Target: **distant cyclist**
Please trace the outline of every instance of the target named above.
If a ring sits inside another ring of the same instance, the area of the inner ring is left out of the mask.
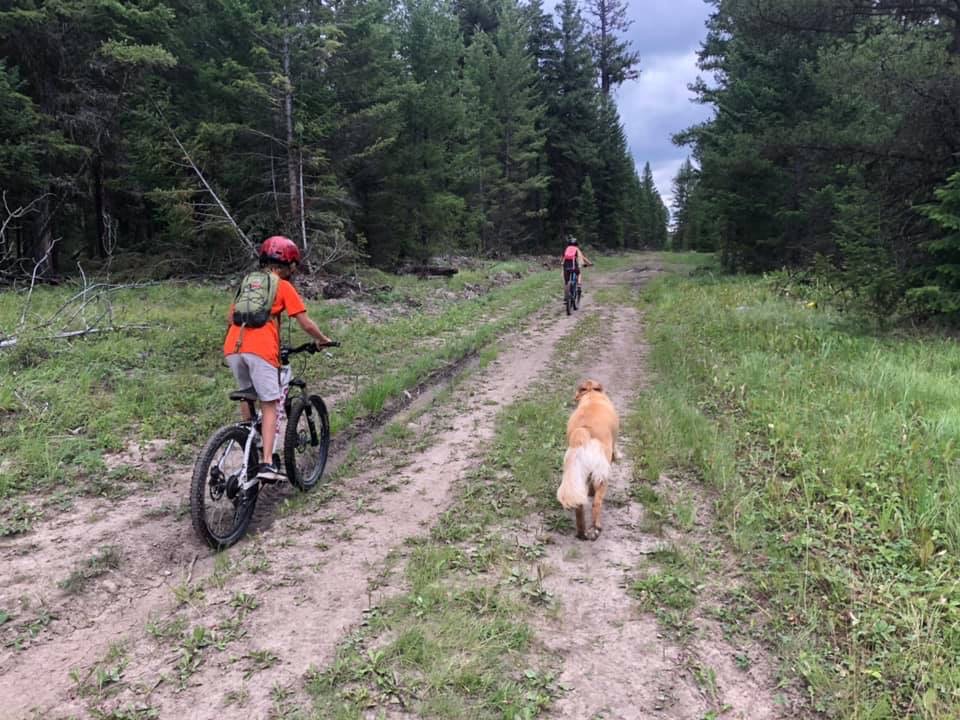
[[[582,292],[582,278],[583,280],[582,268],[586,266],[592,266],[593,262],[589,261],[578,245],[578,241],[575,237],[570,236],[567,241],[567,245],[564,251],[562,263],[564,287],[566,287],[570,277],[571,272],[578,272],[577,298],[578,302]]]

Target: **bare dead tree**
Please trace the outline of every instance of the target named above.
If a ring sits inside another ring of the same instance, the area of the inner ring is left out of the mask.
[[[47,247],[43,256],[37,260],[32,271],[30,284],[20,320],[20,328],[26,323],[26,315],[29,309],[30,304],[38,275],[41,269],[49,263],[53,250],[57,244],[62,238],[58,237],[52,239]]]
[[[256,248],[234,219],[228,210],[182,143],[163,113],[158,104],[154,102],[155,107],[169,133],[185,159],[203,186],[212,197],[223,216],[233,228],[241,239],[251,255],[256,256]]]
[[[351,262],[362,259],[365,255],[358,244],[348,239],[342,230],[337,229],[324,240],[316,240],[313,244],[310,259],[324,270],[338,263]]]
[[[38,210],[37,205],[49,195],[47,194],[34,199],[26,205],[11,209],[7,197],[7,190],[2,190],[2,200],[4,216],[0,224],[0,263],[7,261],[12,253],[12,243],[8,243],[7,238],[7,233],[8,229],[12,223]]]

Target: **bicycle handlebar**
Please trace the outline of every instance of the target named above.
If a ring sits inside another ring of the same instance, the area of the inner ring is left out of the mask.
[[[319,347],[313,342],[308,342],[296,347],[285,347],[281,348],[281,360],[283,365],[290,356],[304,352],[313,354],[321,349],[326,348],[341,347],[340,341],[331,341]]]

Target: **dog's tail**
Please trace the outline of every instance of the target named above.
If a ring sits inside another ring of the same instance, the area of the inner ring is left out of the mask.
[[[599,441],[592,439],[586,429],[577,429],[571,434],[570,445],[565,455],[562,481],[557,493],[558,500],[565,509],[573,509],[586,503],[588,498],[588,480],[592,478],[594,485],[599,485],[607,481],[610,471],[610,464]]]

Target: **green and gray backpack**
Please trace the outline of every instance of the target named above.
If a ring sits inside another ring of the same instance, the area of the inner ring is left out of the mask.
[[[265,325],[270,319],[270,313],[276,298],[280,279],[274,273],[263,271],[255,271],[247,274],[242,280],[234,301],[233,323],[245,327],[259,328]]]

